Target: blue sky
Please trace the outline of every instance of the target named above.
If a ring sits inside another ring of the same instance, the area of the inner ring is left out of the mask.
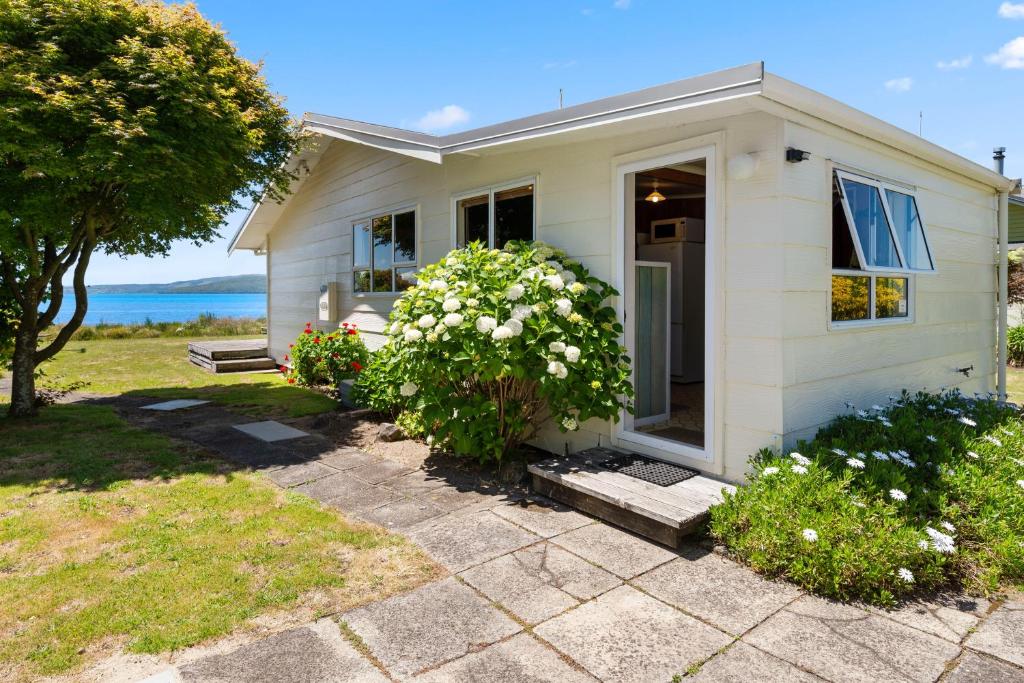
[[[981,163],[989,164],[993,145],[1008,147],[1007,175],[1024,176],[1024,134],[1018,122],[1024,101],[1024,2],[965,0],[822,2],[714,2],[641,0],[474,2],[345,2],[314,0],[298,3],[264,0],[197,0],[198,7],[210,20],[221,24],[246,58],[264,61],[267,77],[297,118],[306,110],[391,125],[451,132],[556,108],[561,87],[568,105],[763,59],[767,69],[916,133],[922,110],[924,137]],[[226,238],[200,247],[178,245],[167,259],[123,259],[97,255],[90,268],[89,283],[159,282],[234,273],[263,272],[263,259],[242,252],[226,257]],[[221,232],[231,236],[243,215],[236,215]]]

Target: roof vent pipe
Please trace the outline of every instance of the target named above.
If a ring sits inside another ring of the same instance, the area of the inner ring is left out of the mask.
[[[995,171],[1001,175],[1004,175],[1004,166],[1006,147],[996,147],[993,151],[993,167]]]

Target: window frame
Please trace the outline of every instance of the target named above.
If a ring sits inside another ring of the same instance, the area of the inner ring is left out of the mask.
[[[419,263],[421,255],[420,237],[421,233],[420,218],[420,205],[404,203],[392,208],[378,210],[350,221],[350,234],[351,251],[349,279],[352,295],[359,298],[368,297],[399,297],[403,290],[395,290],[397,270],[411,267],[419,269]],[[374,262],[373,221],[386,216],[391,216],[392,244],[392,262],[390,266],[392,291],[368,291],[360,292],[355,290],[355,278],[357,273],[369,271],[371,288],[373,284]],[[413,212],[415,260],[411,261],[395,261],[395,239],[396,215]],[[356,225],[365,224],[369,227],[370,234],[369,265],[357,265],[355,248]]]
[[[486,185],[452,194],[450,202],[451,220],[451,240],[452,248],[460,248],[458,237],[459,202],[463,200],[486,195],[488,204],[488,248],[494,248],[495,234],[495,194],[505,191],[529,185],[533,186],[532,197],[532,240],[537,240],[538,214],[538,185],[539,175],[535,174],[496,184]]]
[[[910,324],[915,322],[916,314],[916,282],[913,273],[889,271],[871,272],[862,270],[850,269],[831,269],[829,277],[829,304],[828,308],[830,329],[834,330],[857,329],[855,328]],[[868,309],[870,317],[857,320],[832,320],[832,276],[864,277],[869,279],[868,296]],[[907,315],[899,317],[876,318],[876,287],[878,278],[898,278],[907,280]]]

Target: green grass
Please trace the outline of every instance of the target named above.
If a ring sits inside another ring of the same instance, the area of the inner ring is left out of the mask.
[[[144,322],[131,324],[101,323],[93,325],[83,325],[74,332],[72,340],[85,341],[97,339],[133,339],[167,337],[186,338],[224,336],[261,336],[265,334],[266,318],[238,317],[218,317],[205,312],[193,320],[185,322],[154,322],[148,319]],[[49,336],[55,334],[61,327],[55,326],[46,332]]]
[[[89,383],[82,390],[89,393],[106,394],[136,393],[163,399],[182,398],[199,398],[211,400],[243,413],[271,417],[287,416],[296,417],[332,410],[338,405],[325,395],[297,386],[287,384],[278,373],[241,373],[219,374],[208,373],[187,361],[187,341],[179,338],[154,338],[150,339],[70,341],[54,359],[42,366],[46,375],[41,386],[80,381]]]
[[[1007,367],[1007,389],[1010,400],[1020,404],[1024,404],[1024,368]]]
[[[230,470],[226,464],[157,434],[128,426],[109,407],[75,404],[45,408],[37,419],[16,421],[0,417],[0,628],[0,672],[4,678],[27,679],[66,672],[121,648],[138,653],[157,653],[185,647],[234,631],[258,615],[313,603],[320,613],[328,613],[415,586],[435,575],[435,567],[411,545],[379,528],[349,524],[339,515],[302,496],[281,491],[257,473]]]

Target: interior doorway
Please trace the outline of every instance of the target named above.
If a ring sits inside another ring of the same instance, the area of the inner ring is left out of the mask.
[[[622,440],[642,444],[653,454],[671,459],[674,454],[709,459],[706,452],[710,427],[707,356],[707,228],[710,208],[708,186],[708,157],[674,163],[666,163],[624,173],[624,251],[627,343],[633,362],[635,399],[634,414],[624,421]]]

